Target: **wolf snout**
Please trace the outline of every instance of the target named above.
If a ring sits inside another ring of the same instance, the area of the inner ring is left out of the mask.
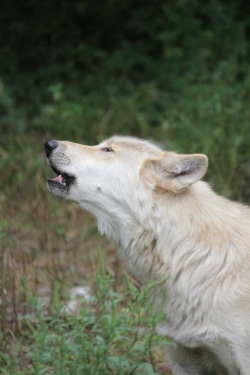
[[[51,153],[54,149],[58,147],[58,142],[54,140],[50,140],[46,142],[45,145],[45,150],[47,157],[49,157]]]

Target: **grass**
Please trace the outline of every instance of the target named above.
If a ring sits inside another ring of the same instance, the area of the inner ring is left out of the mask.
[[[6,351],[7,341],[3,341],[3,347],[0,358],[0,363],[3,375],[19,374],[34,375],[51,374],[55,375],[68,374],[117,374],[121,375],[136,374],[154,375],[159,374],[153,350],[156,345],[160,347],[169,343],[167,339],[156,335],[155,330],[156,325],[163,316],[160,308],[157,312],[153,310],[153,300],[149,299],[156,284],[148,285],[140,290],[127,278],[127,287],[122,296],[114,290],[115,279],[111,274],[107,274],[100,251],[99,252],[100,269],[96,276],[96,283],[93,296],[82,303],[77,315],[70,315],[64,312],[58,289],[54,291],[50,314],[44,314],[44,305],[40,303],[38,297],[32,293],[26,280],[22,280],[27,296],[27,303],[31,309],[30,313],[21,317],[25,333],[23,342],[13,342],[10,352]]]
[[[46,164],[42,143],[49,138],[68,139],[79,142],[93,144],[114,133],[133,135],[152,139],[169,149],[185,153],[202,152],[209,156],[210,165],[206,178],[219,193],[240,201],[250,202],[249,179],[250,120],[249,95],[249,83],[233,84],[225,79],[218,79],[208,84],[200,83],[186,87],[180,92],[167,92],[152,83],[136,86],[128,85],[107,85],[104,89],[81,94],[72,92],[64,85],[50,86],[51,102],[39,104],[39,111],[28,119],[8,101],[1,123],[0,158],[1,179],[0,200],[0,315],[1,319],[0,340],[0,366],[2,375],[51,374],[146,374],[167,373],[165,369],[160,369],[159,365],[162,361],[161,340],[153,331],[158,317],[154,315],[147,297],[151,286],[139,291],[125,277],[122,266],[117,262],[114,247],[97,234],[95,220],[71,202],[54,198],[48,192],[44,181],[52,174]],[[90,286],[92,293],[91,302],[83,302],[76,315],[62,314],[62,306],[68,303],[71,288],[79,285]],[[103,249],[103,264],[98,253],[99,246]]]

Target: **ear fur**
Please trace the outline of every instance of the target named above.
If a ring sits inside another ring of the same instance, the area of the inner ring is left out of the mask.
[[[141,175],[147,187],[153,190],[157,188],[163,189],[165,191],[177,192],[187,188],[195,182],[202,178],[205,174],[208,166],[208,159],[206,155],[200,154],[181,155],[167,152],[163,152],[161,157],[159,159],[147,160],[144,163],[141,170]]]

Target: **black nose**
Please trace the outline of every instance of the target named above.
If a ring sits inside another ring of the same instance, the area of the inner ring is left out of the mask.
[[[49,157],[52,151],[56,148],[57,148],[58,144],[58,142],[54,140],[50,140],[46,142],[45,145],[45,150],[47,157]]]

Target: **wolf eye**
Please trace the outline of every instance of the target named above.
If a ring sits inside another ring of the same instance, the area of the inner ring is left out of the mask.
[[[102,150],[100,151],[109,152],[114,152],[114,150],[110,147],[104,147],[100,149]]]

